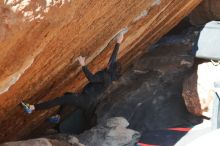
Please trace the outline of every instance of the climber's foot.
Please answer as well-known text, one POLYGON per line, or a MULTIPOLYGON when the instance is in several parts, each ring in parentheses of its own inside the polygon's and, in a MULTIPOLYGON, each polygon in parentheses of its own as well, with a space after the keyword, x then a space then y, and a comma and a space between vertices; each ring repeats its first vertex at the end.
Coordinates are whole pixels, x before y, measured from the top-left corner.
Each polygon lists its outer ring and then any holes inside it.
POLYGON ((61 118, 62 117, 58 114, 55 115, 50 117, 48 120, 50 123, 57 124, 60 122, 61 118))

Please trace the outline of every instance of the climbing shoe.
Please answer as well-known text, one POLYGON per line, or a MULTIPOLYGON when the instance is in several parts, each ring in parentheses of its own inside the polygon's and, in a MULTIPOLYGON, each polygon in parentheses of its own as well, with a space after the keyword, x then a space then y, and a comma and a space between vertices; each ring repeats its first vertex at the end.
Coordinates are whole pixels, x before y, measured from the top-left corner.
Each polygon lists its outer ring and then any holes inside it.
POLYGON ((21 105, 22 105, 25 112, 29 114, 31 114, 33 111, 33 109, 32 109, 30 104, 22 102, 21 101, 21 105))
POLYGON ((51 116, 48 120, 50 123, 57 124, 60 122, 61 118, 61 117, 58 113, 57 115, 51 116))

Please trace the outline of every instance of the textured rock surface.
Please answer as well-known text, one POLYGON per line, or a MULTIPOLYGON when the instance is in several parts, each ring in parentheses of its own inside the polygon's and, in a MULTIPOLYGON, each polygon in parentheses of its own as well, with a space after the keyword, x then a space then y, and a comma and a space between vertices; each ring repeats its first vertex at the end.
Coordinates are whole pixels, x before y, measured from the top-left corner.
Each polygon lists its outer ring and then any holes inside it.
POLYGON ((71 146, 71 145, 63 141, 62 143, 62 141, 52 140, 44 138, 41 138, 37 139, 33 139, 25 141, 22 141, 12 142, 1 144, 1 146, 31 146, 29 145, 34 146, 62 146, 60 145, 65 146, 71 146))
POLYGON ((55 109, 49 111, 37 112, 30 116, 25 115, 19 105, 21 100, 28 100, 32 103, 48 100, 62 94, 66 91, 79 91, 87 81, 84 76, 80 71, 78 64, 74 62, 75 58, 81 54, 87 57, 87 62, 92 71, 94 72, 104 67, 110 54, 112 43, 112 38, 123 28, 127 27, 129 30, 121 48, 119 58, 125 68, 132 60, 141 54, 142 49, 148 47, 166 33, 195 7, 199 4, 201 0, 136 0, 126 0, 122 1, 118 0, 113 0, 109 1, 99 0, 86 1, 80 0, 37 0, 33 1, 27 0, 8 0, 0 2, 0 55, 1 53, 0 63, 0 141, 15 140, 27 135, 41 124, 48 115, 52 113, 55 109))
POLYGON ((71 145, 72 146, 86 146, 84 144, 80 143, 78 138, 72 135, 64 134, 53 134, 46 137, 50 139, 50 141, 62 141, 67 143, 71 145))
POLYGON ((202 25, 210 21, 215 20, 220 20, 220 0, 205 0, 194 10, 193 11, 190 16, 190 20, 192 24, 197 25, 202 25))
POLYGON ((179 138, 175 138, 178 134, 174 136, 168 134, 164 132, 159 133, 158 131, 173 127, 190 127, 202 121, 200 118, 192 115, 186 109, 182 95, 182 85, 184 77, 188 75, 191 71, 194 61, 193 57, 189 53, 192 47, 192 41, 194 37, 194 33, 190 30, 188 33, 184 33, 181 35, 177 35, 166 37, 154 46, 154 50, 143 56, 135 63, 133 67, 122 76, 119 81, 111 86, 104 96, 105 100, 97 107, 97 112, 98 121, 104 121, 110 117, 121 116, 126 118, 130 124, 129 128, 137 130, 141 133, 141 142, 148 143, 154 145, 173 145, 177 142, 179 138))
POLYGON ((188 112, 185 106, 184 101, 181 95, 183 80, 191 72, 194 61, 193 57, 189 55, 188 51, 192 49, 193 32, 189 31, 187 34, 170 36, 165 38, 154 46, 154 50, 143 56, 135 63, 133 67, 122 76, 119 81, 112 85, 107 94, 103 95, 105 99, 97 108, 97 113, 98 121, 102 121, 115 116, 122 116, 126 118, 130 124, 129 128, 137 130, 141 133, 141 142, 143 142, 155 145, 173 145, 179 140, 176 137, 168 134, 156 135, 156 132, 171 127, 186 127, 194 125, 202 121, 199 117, 194 116, 188 112))
POLYGON ((69 144, 71 144, 71 146, 86 146, 84 144, 80 143, 78 138, 72 135, 65 134, 59 133, 61 134, 52 134, 48 136, 45 136, 49 139, 51 140, 49 141, 60 141, 65 142, 69 144))
POLYGON ((206 62, 208 63, 203 63, 198 65, 198 70, 195 70, 195 71, 185 82, 183 86, 183 93, 182 93, 186 104, 189 111, 197 115, 203 115, 209 117, 211 117, 212 113, 213 101, 213 91, 215 90, 214 86, 214 82, 216 81, 220 81, 220 77, 218 75, 220 72, 220 68, 219 66, 215 66, 210 62, 206 62))
POLYGON ((129 129, 127 129, 128 124, 129 124, 127 120, 121 117, 116 117, 112 118, 107 120, 107 121, 100 123, 95 127, 90 130, 85 132, 79 136, 80 141, 84 143, 87 146, 87 145, 90 146, 134 146, 140 137, 140 133, 139 133, 136 131, 129 129), (115 123, 119 123, 118 124, 116 127, 115 123))
POLYGON ((183 84, 183 88, 182 95, 184 99, 186 106, 189 112, 190 112, 196 115, 202 115, 202 111, 199 98, 197 91, 197 83, 198 75, 197 77, 197 72, 196 70, 193 74, 186 79, 185 80, 183 84))

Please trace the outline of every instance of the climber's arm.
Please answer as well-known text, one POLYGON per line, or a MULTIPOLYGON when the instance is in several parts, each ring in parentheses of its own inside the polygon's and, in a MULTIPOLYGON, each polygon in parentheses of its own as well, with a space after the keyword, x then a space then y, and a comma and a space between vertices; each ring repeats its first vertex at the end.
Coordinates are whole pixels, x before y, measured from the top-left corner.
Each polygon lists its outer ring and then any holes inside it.
POLYGON ((82 67, 82 69, 85 75, 90 82, 98 82, 101 80, 99 78, 92 73, 90 71, 85 64, 85 57, 79 56, 78 59, 79 62, 82 67))
POLYGON ((109 61, 108 64, 108 70, 113 73, 114 71, 114 66, 116 65, 116 61, 117 57, 121 42, 122 42, 124 37, 123 34, 124 33, 122 33, 118 35, 116 39, 116 44, 111 56, 109 61))

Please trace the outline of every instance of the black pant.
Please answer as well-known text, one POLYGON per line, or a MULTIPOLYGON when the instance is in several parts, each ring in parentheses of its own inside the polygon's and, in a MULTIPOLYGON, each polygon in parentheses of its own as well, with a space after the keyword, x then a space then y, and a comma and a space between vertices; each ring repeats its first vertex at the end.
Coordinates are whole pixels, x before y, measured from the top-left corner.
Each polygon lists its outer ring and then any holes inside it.
POLYGON ((60 106, 65 105, 72 105, 83 110, 88 110, 89 106, 92 106, 88 104, 92 103, 91 99, 93 99, 83 95, 82 94, 70 93, 65 93, 63 96, 55 98, 55 99, 41 103, 33 105, 35 106, 35 110, 42 110, 50 108, 55 106, 62 105, 60 106))
POLYGON ((59 112, 58 110, 58 114, 61 114, 64 107, 64 105, 72 105, 78 108, 82 113, 84 118, 83 119, 87 122, 85 127, 80 127, 85 130, 95 125, 96 125, 96 115, 94 115, 96 108, 96 107, 98 100, 96 100, 96 98, 89 97, 82 94, 70 93, 65 93, 64 96, 59 97, 49 101, 37 104, 35 104, 35 110, 42 110, 50 108, 56 106, 60 105, 61 106, 59 112))

